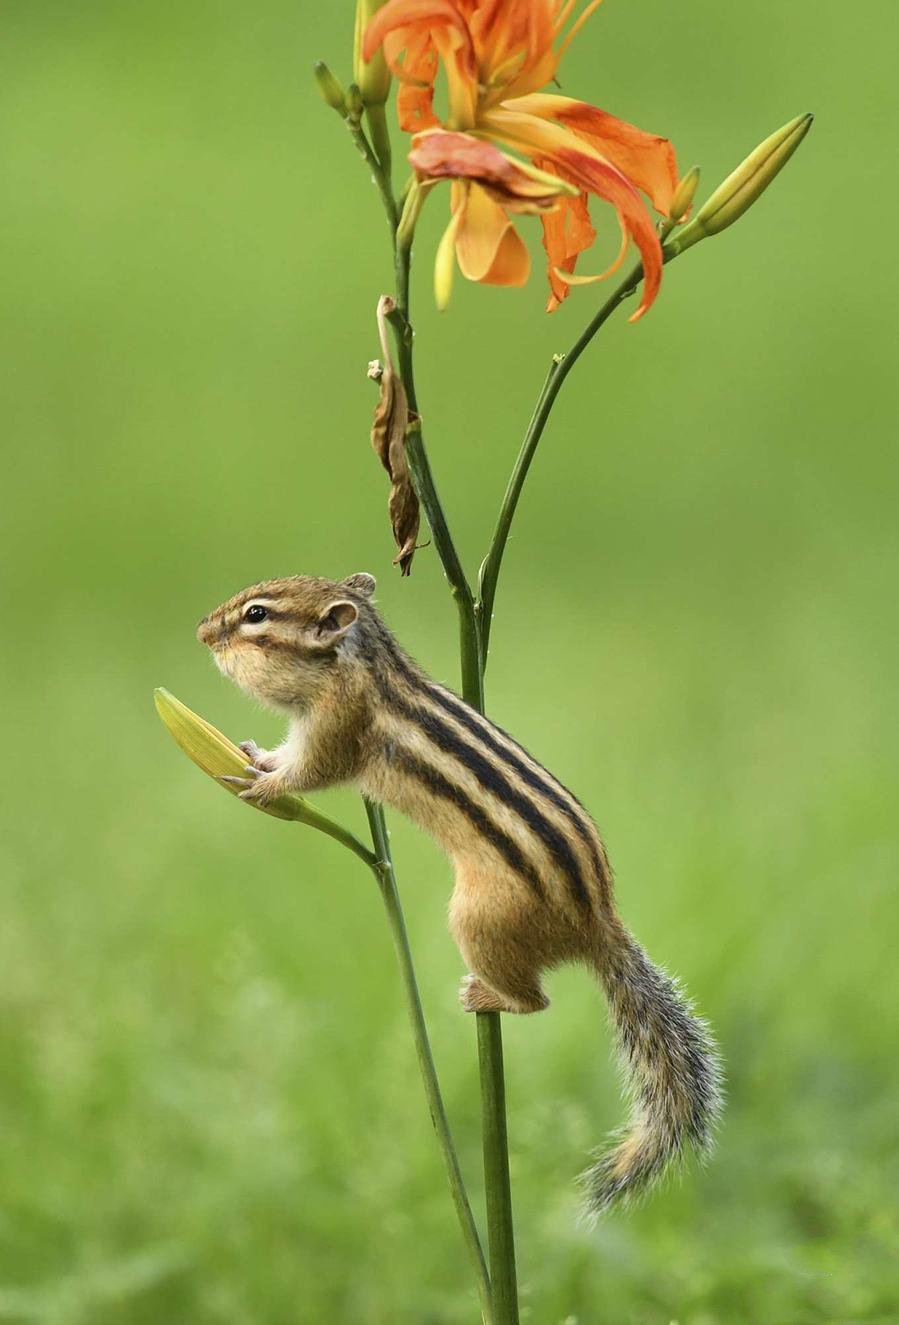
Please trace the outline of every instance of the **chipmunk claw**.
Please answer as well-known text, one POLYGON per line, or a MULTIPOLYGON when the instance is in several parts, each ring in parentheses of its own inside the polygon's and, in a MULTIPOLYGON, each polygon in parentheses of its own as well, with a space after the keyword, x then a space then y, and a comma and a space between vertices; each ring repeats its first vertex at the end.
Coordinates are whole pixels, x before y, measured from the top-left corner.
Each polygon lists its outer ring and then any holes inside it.
POLYGON ((270 772, 274 770, 275 760, 272 752, 261 748, 255 741, 250 739, 239 743, 239 747, 249 758, 252 762, 255 772, 270 772))
POLYGON ((240 799, 252 803, 265 804, 276 797, 281 791, 279 780, 272 772, 254 765, 244 765, 244 776, 236 775, 219 775, 216 780, 235 790, 240 799))
POLYGON ((244 763, 244 776, 230 772, 224 772, 216 777, 216 782, 224 782, 227 787, 240 787, 239 795, 243 796, 255 786, 261 771, 251 763, 244 763))

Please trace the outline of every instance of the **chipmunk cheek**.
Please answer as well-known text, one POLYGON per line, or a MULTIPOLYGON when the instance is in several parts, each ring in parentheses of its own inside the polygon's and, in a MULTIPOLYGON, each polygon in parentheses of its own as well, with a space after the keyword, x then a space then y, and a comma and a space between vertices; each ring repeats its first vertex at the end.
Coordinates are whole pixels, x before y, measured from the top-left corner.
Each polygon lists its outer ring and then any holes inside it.
POLYGON ((232 675, 229 656, 226 650, 218 648, 211 649, 214 662, 223 675, 228 676, 232 675))

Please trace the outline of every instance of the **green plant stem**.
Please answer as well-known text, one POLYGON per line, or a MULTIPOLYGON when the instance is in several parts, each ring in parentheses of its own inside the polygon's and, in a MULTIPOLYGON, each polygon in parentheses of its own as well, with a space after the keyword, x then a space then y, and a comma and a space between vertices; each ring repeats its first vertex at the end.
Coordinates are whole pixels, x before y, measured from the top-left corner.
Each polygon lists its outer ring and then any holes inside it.
MULTIPOLYGON (((518 1325, 519 1314, 507 1137, 501 1018, 498 1012, 476 1013, 489 1260, 493 1325, 518 1325)), ((417 409, 412 368, 413 331, 409 317, 409 281, 411 253, 408 248, 397 246, 397 307, 391 319, 396 333, 399 368, 415 418, 407 431, 406 451, 415 487, 426 513, 434 541, 459 614, 462 695, 478 712, 484 712, 483 657, 473 594, 452 539, 425 448, 417 409)))
POLYGON ((343 118, 348 131, 356 147, 370 171, 372 179, 376 186, 393 236, 398 222, 398 213, 388 176, 383 170, 359 120, 349 114, 343 118))
POLYGON ((495 1325, 491 1307, 491 1288, 485 1261, 473 1215, 464 1184, 440 1089, 424 1016, 393 865, 385 819, 382 806, 365 798, 365 804, 375 853, 371 866, 383 898, 399 967, 422 1079, 432 1121, 440 1146, 455 1207, 476 1280, 484 1325, 495 1325))
POLYGON ((481 713, 484 708, 480 643, 473 594, 454 543, 438 492, 424 442, 414 380, 413 357, 414 334, 409 317, 409 286, 411 250, 399 244, 396 251, 396 306, 390 318, 394 331, 397 348, 398 371, 405 388, 410 411, 410 421, 406 435, 406 453, 416 492, 423 507, 458 613, 463 697, 481 713))
MULTIPOLYGON (((442 506, 424 444, 414 378, 413 353, 414 334, 409 314, 409 292, 412 242, 396 243, 398 212, 392 196, 384 203, 392 229, 395 258, 395 309, 391 317, 397 348, 398 370, 406 392, 411 418, 405 447, 416 491, 423 506, 459 615, 462 690, 464 699, 480 712, 484 712, 483 680, 483 656, 473 593, 457 553, 442 506)), ((488 1226, 490 1325, 518 1325, 519 1319, 507 1137, 501 1025, 499 1013, 477 1013, 478 1056, 482 1107, 484 1168, 488 1226)), ((383 198, 389 187, 359 126, 352 134, 365 161, 372 169, 383 198)))
POLYGON ((635 291, 643 275, 642 263, 638 263, 600 308, 565 354, 555 355, 536 403, 506 490, 489 550, 480 570, 476 608, 484 665, 486 669, 493 609, 498 579, 509 534, 524 483, 553 406, 564 382, 582 354, 599 330, 621 303, 635 291))
POLYGON ((408 427, 406 435, 406 453, 415 488, 426 514, 433 538, 458 612, 463 697, 479 711, 483 711, 483 691, 481 681, 481 653, 472 591, 458 559, 438 496, 422 435, 420 422, 416 420, 408 427))
POLYGON ((318 811, 304 800, 302 810, 297 813, 296 820, 321 832, 344 846, 370 867, 374 869, 378 862, 378 858, 351 832, 336 821, 318 811))
MULTIPOLYGON (((623 302, 635 292, 643 276, 643 264, 638 262, 625 277, 591 319, 566 353, 554 355, 547 375, 539 394, 507 486, 489 549, 480 569, 478 583, 478 595, 475 605, 484 669, 487 662, 494 604, 499 575, 509 534, 526 477, 557 397, 568 375, 599 330, 623 302)), ((681 252, 675 241, 671 247, 662 247, 663 262, 667 264, 681 252)), ((660 238, 664 241, 674 227, 674 223, 665 220, 659 227, 660 238)))
POLYGON ((514 1233, 508 1153, 502 1027, 500 1013, 477 1013, 477 1036, 482 1105, 482 1138, 489 1251, 494 1319, 497 1325, 518 1325, 519 1319, 514 1233))

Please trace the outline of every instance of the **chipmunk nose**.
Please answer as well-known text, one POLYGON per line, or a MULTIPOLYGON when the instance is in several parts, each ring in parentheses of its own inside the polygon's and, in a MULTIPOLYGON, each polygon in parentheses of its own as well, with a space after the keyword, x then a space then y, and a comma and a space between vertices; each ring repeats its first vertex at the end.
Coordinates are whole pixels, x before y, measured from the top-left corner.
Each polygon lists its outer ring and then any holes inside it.
POLYGON ((198 640, 210 647, 217 637, 218 632, 211 618, 205 617, 199 624, 196 632, 198 640))

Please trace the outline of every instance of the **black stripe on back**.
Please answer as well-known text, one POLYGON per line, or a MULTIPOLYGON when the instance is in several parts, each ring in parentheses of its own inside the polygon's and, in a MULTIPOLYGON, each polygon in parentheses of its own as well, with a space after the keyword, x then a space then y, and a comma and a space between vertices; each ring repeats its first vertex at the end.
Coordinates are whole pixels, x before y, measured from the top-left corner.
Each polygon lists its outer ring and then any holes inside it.
POLYGON ((394 753, 394 761, 407 773, 423 784, 433 795, 450 802, 461 810, 478 831, 497 851, 517 874, 526 879, 538 896, 543 898, 543 888, 540 878, 514 841, 459 787, 447 779, 439 770, 419 759, 407 750, 397 746, 394 753))
POLYGON ((418 674, 410 665, 386 630, 383 637, 389 648, 391 659, 410 685, 428 695, 500 758, 505 759, 528 786, 546 796, 571 822, 588 851, 598 880, 602 881, 606 875, 597 848, 595 831, 585 811, 575 796, 538 763, 539 772, 528 764, 520 755, 531 757, 508 733, 474 710, 462 699, 418 674), (497 732, 512 744, 512 750, 497 739, 493 732, 497 732))
POLYGON ((433 744, 459 761, 475 776, 480 785, 512 809, 549 851, 560 871, 568 882, 580 906, 591 907, 591 898, 583 879, 578 861, 565 835, 548 820, 529 797, 516 790, 499 769, 473 745, 430 710, 408 702, 394 691, 386 678, 375 669, 375 678, 384 701, 395 711, 421 729, 433 744))

